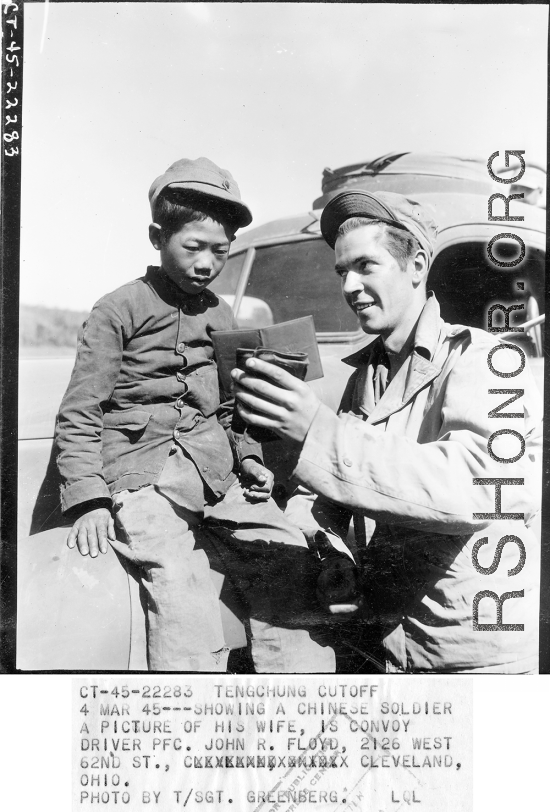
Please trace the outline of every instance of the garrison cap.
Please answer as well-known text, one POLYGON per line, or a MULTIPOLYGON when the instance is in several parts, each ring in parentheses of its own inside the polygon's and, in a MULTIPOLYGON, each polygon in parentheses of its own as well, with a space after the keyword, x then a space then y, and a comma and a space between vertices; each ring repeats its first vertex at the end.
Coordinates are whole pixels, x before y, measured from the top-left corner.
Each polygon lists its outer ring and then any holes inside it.
POLYGON ((190 192, 201 195, 213 202, 222 200, 231 212, 232 219, 237 227, 243 227, 249 225, 252 221, 252 215, 248 207, 242 202, 238 185, 229 171, 221 168, 207 158, 201 157, 194 160, 185 158, 177 161, 168 168, 165 173, 154 180, 149 191, 149 198, 152 214, 154 219, 155 204, 160 193, 167 188, 190 192))
POLYGON ((331 199, 322 212, 320 220, 320 228, 325 241, 334 249, 339 227, 347 220, 353 217, 365 217, 383 221, 395 227, 409 231, 427 252, 429 257, 433 257, 435 240, 437 236, 437 226, 425 209, 414 199, 392 192, 380 192, 372 193, 359 190, 341 192, 331 199))

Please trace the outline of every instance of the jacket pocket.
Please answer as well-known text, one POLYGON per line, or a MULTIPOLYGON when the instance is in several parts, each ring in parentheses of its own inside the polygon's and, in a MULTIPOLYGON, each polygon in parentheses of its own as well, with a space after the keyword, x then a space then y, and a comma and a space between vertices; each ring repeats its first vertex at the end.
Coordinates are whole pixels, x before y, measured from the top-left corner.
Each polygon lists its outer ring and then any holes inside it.
POLYGON ((108 484, 115 482, 123 476, 130 474, 143 474, 147 469, 147 463, 151 456, 151 452, 147 453, 149 426, 152 414, 144 410, 131 409, 126 411, 117 411, 104 414, 102 438, 102 452, 104 476, 108 484))
POLYGON ((105 429, 114 429, 131 432, 141 432, 145 429, 151 417, 151 413, 143 410, 130 410, 126 411, 105 413, 103 417, 103 424, 105 429))

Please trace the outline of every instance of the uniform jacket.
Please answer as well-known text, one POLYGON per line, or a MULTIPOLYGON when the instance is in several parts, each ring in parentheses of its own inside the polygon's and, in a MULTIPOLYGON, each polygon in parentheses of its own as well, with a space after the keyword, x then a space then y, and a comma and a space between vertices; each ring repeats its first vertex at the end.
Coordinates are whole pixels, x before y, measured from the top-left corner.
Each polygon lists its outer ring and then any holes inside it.
POLYGON ((211 338, 212 331, 231 329, 234 325, 230 306, 207 289, 197 296, 186 296, 159 268, 149 267, 146 275, 127 284, 102 298, 94 307, 81 332, 74 370, 57 419, 56 436, 58 465, 62 479, 62 504, 64 511, 89 500, 107 497, 119 491, 156 483, 174 442, 180 443, 196 464, 203 479, 216 496, 223 496, 234 479, 231 475, 237 461, 247 455, 261 456, 260 447, 239 436, 233 436, 230 427, 233 401, 221 392, 211 338))
POLYGON ((321 404, 307 436, 294 475, 302 487, 287 508, 287 516, 305 529, 328 528, 341 548, 352 514, 375 521, 376 528, 365 552, 366 599, 370 614, 379 620, 388 669, 420 671, 447 670, 526 671, 537 667, 538 587, 539 558, 538 539, 533 527, 540 504, 542 419, 540 397, 528 365, 518 374, 512 374, 521 366, 519 352, 505 347, 493 353, 490 363, 508 377, 499 377, 489 368, 488 355, 501 342, 482 330, 447 324, 440 318, 437 300, 430 296, 418 322, 413 351, 375 406, 373 392, 374 360, 380 351, 380 339, 344 360, 356 368, 347 385, 338 416, 321 404), (501 513, 516 514, 516 518, 491 519, 487 514, 496 514, 496 485, 473 480, 520 479, 524 484, 501 484, 501 513), (490 416, 490 412, 512 397, 496 390, 523 389, 522 397, 500 411, 517 417, 490 416), (482 629, 482 624, 497 626, 497 598, 510 591, 518 594, 503 602, 501 621, 512 630, 482 629), (501 462, 488 454, 488 441, 494 431, 513 429, 520 437, 507 433, 493 439, 491 450, 496 458, 518 461, 501 462), (475 600, 481 628, 473 628, 475 600), (525 439, 525 451, 521 456, 521 438, 525 439))

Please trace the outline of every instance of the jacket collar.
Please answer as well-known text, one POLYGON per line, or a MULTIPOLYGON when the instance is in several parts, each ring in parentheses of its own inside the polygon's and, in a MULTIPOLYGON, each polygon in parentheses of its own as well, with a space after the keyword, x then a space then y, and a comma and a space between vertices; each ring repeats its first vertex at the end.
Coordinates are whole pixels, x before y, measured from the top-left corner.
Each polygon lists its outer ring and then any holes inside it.
POLYGON ((155 266, 148 266, 145 278, 146 281, 166 303, 177 308, 181 308, 184 312, 195 313, 204 311, 205 307, 211 306, 218 303, 218 297, 211 291, 207 288, 196 295, 185 294, 170 278, 161 267, 155 266))
MULTIPOLYGON (((360 405, 361 410, 368 418, 369 423, 379 422, 403 407, 423 388, 440 374, 440 366, 433 362, 443 332, 444 323, 441 319, 439 305, 434 295, 430 293, 420 316, 415 334, 414 347, 408 359, 403 365, 376 406, 369 412, 366 402, 360 405)), ((352 366, 359 368, 370 368, 383 351, 383 342, 379 336, 374 342, 342 360, 352 366)), ((366 375, 368 380, 373 376, 366 375)))
MULTIPOLYGON (((414 351, 431 361, 435 355, 443 322, 440 317, 440 307, 434 293, 430 291, 417 325, 414 342, 414 351)), ((377 337, 366 346, 352 354, 343 358, 343 362, 353 367, 358 368, 369 363, 374 354, 383 353, 383 343, 381 338, 377 337)))

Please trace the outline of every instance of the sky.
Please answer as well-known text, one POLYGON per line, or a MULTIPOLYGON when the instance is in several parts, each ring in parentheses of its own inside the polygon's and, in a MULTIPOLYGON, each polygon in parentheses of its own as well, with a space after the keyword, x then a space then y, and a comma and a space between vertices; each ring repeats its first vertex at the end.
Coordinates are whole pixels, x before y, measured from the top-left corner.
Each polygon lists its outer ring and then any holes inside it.
POLYGON ((546 164, 547 6, 535 5, 427 5, 318 3, 95 3, 26 3, 22 155, 21 303, 86 310, 103 294, 140 275, 159 257, 148 241, 149 210, 147 192, 152 181, 178 158, 206 156, 233 173, 258 225, 272 219, 309 210, 320 189, 322 169, 374 158, 394 150, 449 153, 486 158, 496 150, 523 149, 527 163, 546 164))

